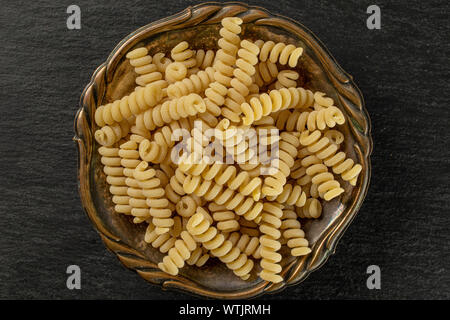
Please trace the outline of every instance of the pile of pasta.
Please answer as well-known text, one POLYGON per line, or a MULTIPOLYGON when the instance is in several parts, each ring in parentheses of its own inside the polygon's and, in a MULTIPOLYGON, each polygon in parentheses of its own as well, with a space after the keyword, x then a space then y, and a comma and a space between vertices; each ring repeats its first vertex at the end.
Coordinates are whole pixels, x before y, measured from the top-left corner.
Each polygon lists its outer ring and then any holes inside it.
POLYGON ((136 88, 132 93, 114 102, 99 106, 95 113, 95 121, 99 128, 95 133, 95 139, 102 146, 98 149, 116 212, 131 216, 134 223, 146 223, 145 241, 165 255, 158 267, 166 273, 176 275, 185 264, 203 266, 211 256, 217 258, 243 280, 251 279, 251 274, 258 274, 263 280, 276 283, 282 281, 281 248, 285 245, 292 256, 302 256, 311 253, 300 219, 318 219, 321 215, 323 202, 338 198, 344 192, 343 183, 355 186, 362 167, 347 156, 343 149, 344 136, 337 128, 345 122, 344 115, 324 93, 311 91, 297 85, 299 64, 303 49, 294 45, 269 41, 241 39, 242 19, 228 16, 222 20, 217 43, 218 50, 192 49, 186 41, 177 44, 169 54, 157 53, 151 56, 145 46, 132 50, 126 56, 136 75, 136 88), (271 146, 276 143, 278 147, 270 156, 277 159, 277 165, 257 161, 258 155, 250 143, 238 133, 251 128, 257 133, 277 128, 279 135, 259 137, 258 145, 271 146), (209 141, 194 138, 209 129, 214 129, 214 143, 222 143, 227 157, 235 162, 213 161, 194 150, 207 150, 209 141), (172 135, 178 129, 183 129, 192 134, 186 142, 188 151, 174 161, 172 155, 176 145, 172 135), (200 122, 202 127, 195 126, 194 121, 200 122), (261 173, 263 169, 271 169, 265 174, 261 173), (260 269, 254 266, 259 260, 260 269))

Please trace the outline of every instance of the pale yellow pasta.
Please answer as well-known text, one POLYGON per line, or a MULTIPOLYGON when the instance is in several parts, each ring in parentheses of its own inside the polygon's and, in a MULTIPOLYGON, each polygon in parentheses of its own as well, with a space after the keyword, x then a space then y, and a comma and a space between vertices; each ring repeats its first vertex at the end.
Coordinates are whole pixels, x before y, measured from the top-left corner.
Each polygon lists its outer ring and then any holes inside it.
POLYGON ((297 135, 293 133, 287 132, 282 132, 280 136, 281 139, 279 145, 278 159, 275 161, 275 165, 273 168, 273 174, 265 178, 262 187, 262 191, 265 195, 273 197, 280 195, 283 191, 283 186, 285 185, 287 178, 290 174, 290 170, 294 164, 294 160, 298 153, 297 149, 300 143, 297 135))
POLYGON ((98 130, 95 131, 94 136, 96 141, 101 145, 106 146, 110 146, 114 144, 124 137, 129 133, 130 126, 127 120, 126 120, 116 123, 110 126, 107 125, 98 130))
POLYGON ((279 90, 272 90, 269 94, 265 93, 261 94, 258 98, 256 97, 252 98, 248 103, 246 102, 242 103, 240 107, 243 114, 242 120, 244 125, 250 125, 254 122, 259 120, 264 116, 270 115, 272 113, 290 108, 300 108, 300 106, 305 99, 304 94, 308 92, 301 88, 282 88, 279 90))
POLYGON ((308 198, 306 201, 305 205, 301 208, 297 207, 296 210, 297 215, 301 218, 311 218, 316 219, 320 217, 322 212, 322 208, 321 204, 319 200, 315 198, 308 198))
POLYGON ((187 175, 183 183, 183 188, 186 193, 191 194, 193 193, 203 198, 208 201, 213 201, 220 205, 224 205, 228 210, 232 210, 237 214, 244 217, 248 220, 257 220, 262 210, 262 203, 254 201, 252 197, 245 196, 242 194, 231 189, 218 184, 210 180, 205 180, 198 176, 187 175))
POLYGON ((158 85, 152 84, 144 88, 140 88, 133 92, 128 96, 126 96, 109 104, 98 107, 95 113, 95 120, 97 125, 101 127, 105 126, 106 124, 111 125, 117 122, 120 122, 134 115, 138 115, 140 113, 157 104, 162 98, 162 88, 158 85))
MULTIPOLYGON (((334 173, 340 175, 344 181, 348 181, 351 185, 355 185, 359 174, 362 170, 362 166, 359 164, 355 164, 353 160, 349 158, 347 158, 345 152, 338 152, 340 146, 327 137, 322 135, 320 131, 316 130, 309 135, 306 131, 302 133, 303 143, 301 139, 300 141, 303 145, 308 147, 308 151, 314 153, 319 159, 323 161, 323 165, 327 167, 331 167, 334 173)), ((319 192, 324 192, 323 189, 319 188, 319 192)))
POLYGON ((197 242, 193 238, 187 231, 181 232, 181 239, 176 240, 173 247, 169 250, 167 255, 163 258, 162 262, 157 265, 163 271, 172 275, 177 275, 180 268, 184 266, 186 260, 190 258, 191 254, 197 247, 197 242))
POLYGON ((236 54, 240 57, 236 61, 236 67, 233 72, 233 77, 230 81, 230 87, 228 90, 224 103, 224 107, 222 107, 221 114, 226 118, 236 123, 240 121, 240 112, 241 114, 240 105, 245 102, 245 97, 250 93, 249 89, 253 81, 252 77, 255 73, 255 66, 258 61, 257 56, 259 52, 258 46, 251 42, 243 39, 240 44, 240 48, 236 54))
POLYGON ((196 63, 195 68, 197 68, 200 70, 205 70, 209 67, 212 67, 215 59, 215 51, 213 50, 208 50, 206 51, 202 49, 198 49, 200 50, 196 50, 195 55, 196 63))
POLYGON ((275 83, 275 89, 288 88, 293 88, 297 87, 297 81, 296 81, 299 77, 299 73, 293 70, 283 70, 278 73, 277 77, 277 81, 275 83))
POLYGON ((250 273, 253 268, 254 264, 249 258, 236 247, 234 247, 231 241, 225 240, 225 236, 214 227, 210 223, 203 214, 198 211, 202 208, 198 208, 196 213, 189 220, 187 226, 187 230, 193 237, 196 241, 201 242, 206 249, 210 251, 212 255, 219 258, 230 269, 238 276, 245 281, 250 277, 250 273))
POLYGON ((113 195, 112 200, 115 205, 114 209, 116 212, 124 214, 131 214, 131 207, 129 204, 129 197, 127 193, 128 187, 125 182, 126 178, 123 173, 124 169, 121 163, 121 158, 119 155, 119 148, 111 147, 103 147, 98 148, 98 151, 101 156, 101 163, 104 165, 103 170, 106 175, 106 182, 110 185, 109 190, 112 195, 113 195))
POLYGON ((266 41, 262 46, 260 51, 259 60, 264 61, 268 60, 273 63, 278 62, 283 65, 289 64, 290 67, 296 67, 299 59, 303 53, 303 48, 299 47, 295 47, 294 45, 281 43, 276 43, 276 44, 272 41, 266 41))
POLYGON ((186 67, 183 63, 174 61, 167 66, 165 73, 165 80, 169 83, 174 83, 178 81, 180 81, 186 78, 187 74, 187 69, 186 67))
POLYGON ((293 205, 297 207, 301 207, 305 205, 306 199, 307 198, 306 194, 302 189, 301 185, 293 185, 287 182, 283 187, 283 191, 277 196, 266 196, 267 200, 271 201, 275 201, 281 204, 293 205))
POLYGON ((166 69, 169 64, 173 62, 172 61, 170 58, 165 57, 165 54, 163 53, 156 53, 153 57, 153 62, 156 66, 159 72, 160 72, 163 74, 165 74, 166 69))
POLYGON ((282 235, 285 240, 287 240, 287 245, 291 250, 292 256, 301 256, 309 254, 311 251, 308 241, 305 237, 305 232, 301 229, 301 225, 297 218, 297 214, 293 210, 283 209, 282 223, 280 228, 282 231, 282 235))
POLYGON ((167 124, 180 119, 190 117, 206 111, 205 101, 197 94, 191 93, 189 95, 166 101, 140 114, 136 117, 136 121, 142 124, 149 130, 153 130, 158 127, 161 127, 167 124))
POLYGON ((162 74, 154 63, 152 63, 152 57, 148 54, 148 50, 144 47, 142 47, 129 52, 126 56, 129 60, 135 71, 139 75, 135 80, 137 85, 143 87, 149 84, 162 79, 163 78, 162 74))
MULTIPOLYGON (((94 135, 115 212, 128 215, 134 223, 147 223, 144 242, 165 254, 158 266, 162 272, 176 276, 185 265, 203 267, 211 257, 216 257, 244 281, 256 273, 264 281, 280 283, 285 275, 282 270, 284 254, 296 257, 309 255, 312 249, 302 228, 303 219, 321 218, 323 202, 339 198, 344 191, 337 176, 355 186, 362 167, 344 153, 344 134, 339 129, 345 122, 344 114, 326 93, 297 86, 304 67, 299 62, 304 50, 291 44, 261 40, 240 39, 243 21, 237 17, 225 17, 221 22, 216 49, 190 47, 188 41, 181 41, 168 52, 158 52, 152 56, 144 46, 133 50, 126 55, 136 77, 136 85, 121 99, 99 106, 94 114, 96 129, 94 135), (254 271, 254 258, 259 260, 260 270, 254 271)), ((316 86, 314 78, 307 80, 307 85, 316 86)))
POLYGON ((276 283, 280 283, 283 279, 279 274, 281 271, 281 265, 279 264, 282 258, 281 254, 278 252, 281 247, 280 239, 281 235, 280 229, 281 225, 281 218, 283 214, 281 205, 274 203, 267 203, 264 203, 263 213, 261 215, 261 219, 260 230, 262 234, 260 237, 260 241, 261 245, 260 254, 262 258, 260 262, 262 270, 259 275, 264 280, 276 283))
POLYGON ((167 89, 167 93, 170 98, 178 98, 187 95, 191 93, 196 93, 198 94, 204 91, 214 79, 214 75, 215 71, 213 67, 207 67, 204 71, 200 71, 197 73, 192 75, 188 78, 185 78, 180 81, 170 84, 167 89))
MULTIPOLYGON (((172 59, 176 62, 181 63, 187 68, 191 68, 196 66, 197 62, 196 58, 194 56, 195 52, 193 50, 189 49, 189 45, 187 41, 182 41, 174 47, 171 51, 171 55, 172 59)), ((167 73, 167 68, 166 70, 166 75, 167 73)))
POLYGON ((219 115, 221 111, 220 107, 224 104, 228 89, 231 85, 231 80, 233 76, 234 69, 233 66, 236 62, 236 55, 239 48, 240 39, 239 35, 241 31, 241 25, 243 21, 237 17, 229 17, 222 19, 222 27, 219 32, 221 37, 218 41, 218 45, 220 48, 216 53, 216 58, 213 66, 216 71, 214 75, 215 81, 211 83, 205 91, 206 100, 205 101, 207 107, 214 115, 217 111, 219 115))

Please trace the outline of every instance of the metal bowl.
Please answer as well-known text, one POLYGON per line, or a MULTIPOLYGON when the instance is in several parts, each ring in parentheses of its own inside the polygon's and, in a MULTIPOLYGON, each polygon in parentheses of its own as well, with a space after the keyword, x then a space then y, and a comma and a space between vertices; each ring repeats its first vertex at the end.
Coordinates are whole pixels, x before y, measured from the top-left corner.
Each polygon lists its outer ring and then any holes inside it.
POLYGON ((370 134, 370 119, 364 106, 363 97, 350 77, 337 63, 322 43, 308 29, 297 22, 279 15, 275 15, 262 8, 239 3, 204 3, 184 10, 177 14, 149 24, 133 32, 117 45, 104 63, 95 72, 81 96, 80 107, 75 118, 75 139, 78 149, 78 168, 79 190, 84 209, 107 247, 115 254, 125 266, 138 272, 143 278, 164 288, 174 288, 198 295, 226 299, 248 298, 278 291, 289 285, 297 284, 322 265, 334 251, 338 241, 358 211, 367 192, 371 173, 370 155, 372 150, 372 142, 370 134), (340 198, 324 204, 323 213, 320 219, 308 221, 302 224, 312 248, 310 255, 299 257, 287 257, 282 260, 284 282, 276 284, 268 283, 254 276, 250 281, 244 281, 233 275, 231 271, 212 258, 203 268, 185 266, 176 277, 161 272, 156 265, 164 256, 143 241, 145 226, 132 224, 130 217, 114 213, 113 206, 97 151, 98 146, 94 138, 95 125, 93 116, 97 106, 122 97, 134 90, 134 72, 125 58, 126 53, 136 47, 144 45, 153 54, 159 51, 167 52, 181 40, 186 40, 195 48, 215 48, 221 19, 227 16, 238 16, 243 19, 243 38, 279 41, 304 47, 305 51, 298 69, 304 86, 312 90, 319 90, 327 93, 345 114, 348 121, 342 127, 346 139, 345 150, 349 156, 361 163, 363 168, 356 187, 350 187, 346 182, 346 192, 340 198))

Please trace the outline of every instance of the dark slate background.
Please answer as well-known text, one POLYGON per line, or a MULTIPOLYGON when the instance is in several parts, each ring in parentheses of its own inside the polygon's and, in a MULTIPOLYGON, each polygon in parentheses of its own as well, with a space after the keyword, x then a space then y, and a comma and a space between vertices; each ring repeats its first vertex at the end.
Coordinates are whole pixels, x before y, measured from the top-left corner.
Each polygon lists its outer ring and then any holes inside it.
MULTIPOLYGON (((444 1, 338 1, 248 1, 300 21, 314 32, 327 46, 344 69, 351 74, 362 91, 372 120, 374 145, 372 182, 364 205, 338 246, 336 254, 317 272, 313 273, 305 282, 275 295, 266 295, 266 299, 362 299, 450 298, 449 251, 449 191, 449 75, 449 5, 444 1), (366 267, 372 264, 380 265, 382 273, 382 290, 368 290, 366 286, 366 267), (366 8, 371 4, 380 5, 382 13, 382 30, 368 30, 366 26, 366 8)), ((82 210, 78 194, 76 176, 77 159, 73 136, 73 120, 81 93, 96 67, 102 63, 116 44, 132 31, 150 22, 179 11, 196 2, 176 0, 154 1, 57 1, 2 1, 0 5, 1 60, 0 193, 0 298, 43 299, 169 299, 191 298, 184 294, 162 290, 147 283, 136 274, 123 268, 114 255, 107 251, 82 210), (82 289, 71 291, 66 288, 66 266, 76 264, 82 268, 82 289), (66 29, 66 7, 74 3, 82 8, 82 30, 66 29)))

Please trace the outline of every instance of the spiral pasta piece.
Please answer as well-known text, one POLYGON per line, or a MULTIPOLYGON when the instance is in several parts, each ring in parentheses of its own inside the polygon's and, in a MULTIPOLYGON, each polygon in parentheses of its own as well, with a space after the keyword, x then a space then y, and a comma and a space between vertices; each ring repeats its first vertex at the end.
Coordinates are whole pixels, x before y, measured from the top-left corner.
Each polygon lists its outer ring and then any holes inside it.
POLYGON ((135 72, 139 75, 135 80, 137 85, 144 87, 149 84, 162 79, 163 78, 162 73, 158 71, 158 69, 156 65, 152 63, 152 56, 148 55, 148 51, 145 47, 141 47, 130 52, 125 57, 129 59, 131 65, 135 68, 135 72))
POLYGON ((163 74, 165 74, 166 69, 169 64, 173 62, 172 61, 170 58, 165 57, 165 54, 163 53, 156 53, 153 57, 153 62, 156 66, 159 72, 160 72, 163 74))
POLYGON ((224 205, 228 210, 232 210, 237 214, 248 220, 257 220, 262 210, 262 202, 255 202, 252 197, 247 197, 242 194, 231 189, 218 184, 210 180, 205 180, 198 176, 187 175, 183 183, 183 188, 186 193, 190 194, 194 193, 198 196, 202 197, 207 201, 213 201, 220 205, 224 205))
POLYGON ((189 219, 187 226, 187 230, 193 237, 197 241, 203 243, 203 246, 210 251, 212 255, 219 258, 228 268, 232 270, 234 274, 240 277, 241 279, 246 280, 250 277, 250 273, 253 268, 254 264, 252 260, 248 259, 247 255, 241 252, 239 248, 233 246, 232 242, 228 240, 225 240, 225 236, 214 227, 211 224, 202 213, 198 212, 189 219))
POLYGON ((139 87, 128 96, 126 96, 109 104, 98 107, 95 113, 95 121, 98 126, 102 127, 107 124, 112 125, 117 122, 120 122, 134 115, 137 115, 151 107, 155 106, 162 98, 162 88, 158 85, 152 84, 143 88, 139 87))
POLYGON ((304 104, 308 103, 308 95, 312 96, 312 92, 309 91, 302 88, 282 88, 278 90, 272 90, 269 94, 265 93, 262 94, 258 97, 251 98, 249 102, 245 102, 241 104, 240 108, 243 114, 242 120, 244 125, 249 125, 272 113, 290 108, 301 108, 304 104))
MULTIPOLYGON (((259 240, 260 232, 258 226, 258 224, 254 221, 249 221, 242 217, 240 217, 238 221, 239 221, 240 227, 240 231, 242 234, 246 234, 250 236, 251 237, 258 237, 259 240)), ((255 258, 257 258, 256 255, 255 258)))
POLYGON ((190 234, 186 231, 181 231, 181 239, 176 240, 174 246, 168 251, 168 255, 164 257, 162 262, 157 265, 163 271, 169 274, 174 275, 178 275, 179 269, 183 267, 186 261, 191 257, 191 253, 198 247, 196 242, 190 234))
POLYGON ((193 93, 186 96, 166 101, 159 105, 140 114, 136 118, 136 122, 142 124, 149 130, 154 130, 155 128, 164 126, 164 125, 180 119, 190 117, 206 111, 205 101, 197 94, 193 93))
POLYGON ((183 79, 174 83, 170 84, 167 89, 168 97, 172 99, 177 98, 193 93, 199 94, 205 90, 214 79, 214 75, 215 71, 213 67, 207 67, 204 71, 202 70, 197 73, 192 75, 188 78, 183 79))
POLYGON ((290 175, 290 168, 294 166, 294 160, 298 153, 297 149, 300 144, 298 138, 294 133, 286 132, 282 132, 280 136, 281 139, 279 145, 278 155, 273 168, 275 173, 271 176, 265 177, 262 188, 262 192, 269 197, 273 197, 277 196, 283 192, 283 185, 285 185, 287 177, 290 175))
POLYGON ((293 205, 297 207, 302 207, 305 205, 307 196, 300 185, 293 185, 287 182, 283 187, 283 191, 277 196, 269 196, 265 198, 270 201, 275 201, 281 204, 293 205))
POLYGON ((249 88, 253 82, 252 76, 255 74, 255 66, 258 61, 257 56, 259 52, 258 46, 247 40, 243 40, 240 44, 240 48, 237 53, 239 57, 236 62, 236 67, 233 72, 233 77, 230 81, 231 88, 228 89, 227 96, 224 102, 224 106, 221 111, 223 116, 233 122, 239 122, 240 118, 239 116, 241 112, 240 105, 245 102, 245 98, 250 92, 249 88))
POLYGON ((169 83, 174 83, 182 80, 186 78, 187 74, 187 69, 185 65, 183 63, 175 61, 175 62, 170 63, 167 67, 165 73, 165 80, 169 83))
POLYGON ((125 120, 118 123, 116 123, 110 126, 107 125, 98 130, 95 131, 94 135, 95 139, 100 145, 107 146, 111 146, 127 135, 130 129, 129 121, 125 120))
POLYGON ((262 46, 260 51, 259 58, 263 62, 268 60, 273 63, 277 63, 278 62, 282 65, 290 64, 288 65, 293 68, 297 66, 299 58, 303 55, 303 48, 299 47, 295 47, 294 45, 290 44, 287 45, 281 42, 276 44, 272 41, 266 41, 262 46))
POLYGON ((260 61, 255 67, 255 74, 254 76, 256 85, 261 88, 262 87, 271 83, 276 79, 279 73, 278 69, 276 64, 269 61, 265 61, 265 62, 260 61))
POLYGON ((202 202, 201 198, 195 195, 188 195, 181 197, 179 201, 176 204, 176 210, 179 215, 183 217, 188 218, 192 216, 196 211, 197 207, 201 206, 203 201, 202 202))
POLYGON ((101 156, 101 162, 104 166, 103 170, 106 175, 106 182, 110 185, 109 190, 112 195, 113 195, 112 200, 115 205, 114 209, 116 212, 126 214, 131 214, 131 207, 129 204, 129 197, 127 193, 128 187, 125 182, 126 178, 123 173, 124 169, 121 164, 121 158, 119 155, 119 148, 102 146, 97 150, 101 156))
POLYGON ((308 198, 306 201, 304 206, 300 208, 298 207, 295 208, 298 217, 303 218, 316 219, 320 217, 322 212, 322 206, 319 200, 315 198, 308 198))
POLYGON ((231 85, 234 70, 233 66, 236 62, 236 55, 239 47, 240 39, 239 35, 241 31, 241 25, 243 21, 237 17, 227 17, 221 20, 222 27, 219 32, 221 37, 218 41, 218 45, 220 48, 216 53, 216 57, 214 65, 215 72, 214 77, 215 81, 211 83, 205 91, 206 100, 205 100, 208 110, 219 110, 220 115, 220 107, 224 104, 228 89, 231 85))
POLYGON ((282 235, 285 240, 287 240, 287 245, 291 250, 292 256, 301 256, 309 254, 311 251, 308 240, 306 240, 304 231, 301 229, 301 225, 297 218, 296 212, 287 209, 283 209, 282 223, 280 228, 282 231, 282 235))
POLYGON ((261 219, 260 230, 263 235, 260 236, 260 241, 261 245, 260 254, 262 258, 260 262, 262 270, 259 275, 264 280, 276 283, 280 283, 283 279, 279 274, 282 270, 279 263, 282 257, 278 252, 281 247, 281 244, 279 240, 281 236, 279 229, 281 226, 281 218, 283 213, 281 204, 265 202, 263 212, 261 215, 261 219))
POLYGON ((196 176, 200 176, 205 180, 214 180, 215 183, 219 185, 224 185, 234 191, 238 190, 241 195, 248 196, 252 196, 256 202, 260 198, 262 181, 259 177, 251 178, 248 172, 244 171, 238 172, 235 166, 217 162, 211 165, 207 164, 204 162, 196 161, 196 154, 192 152, 188 158, 182 158, 179 164, 179 169, 186 174, 196 176))
POLYGON ((176 237, 171 236, 169 232, 163 234, 159 234, 156 232, 156 228, 151 221, 150 221, 147 227, 144 237, 144 241, 152 245, 152 247, 157 248, 162 253, 167 253, 170 249, 174 247, 176 241, 176 237))
POLYGON ((221 210, 213 212, 212 216, 214 221, 216 222, 216 226, 219 231, 227 233, 227 232, 231 232, 236 231, 240 229, 240 226, 237 220, 238 216, 232 211, 226 210, 221 210))
POLYGON ((288 88, 293 88, 297 87, 297 81, 296 81, 299 77, 299 73, 293 70, 283 70, 278 73, 277 77, 277 81, 275 83, 275 89, 288 88))
POLYGON ((214 50, 208 50, 206 51, 202 49, 200 49, 195 52, 195 57, 196 63, 195 68, 197 68, 200 70, 205 70, 209 67, 212 67, 215 58, 215 54, 214 50))
POLYGON ((255 236, 251 236, 247 234, 241 234, 238 232, 234 232, 229 235, 228 239, 231 243, 249 257, 251 256, 256 259, 261 259, 260 252, 261 246, 259 241, 259 237, 255 236))
MULTIPOLYGON (((339 182, 335 180, 333 174, 328 171, 327 166, 323 164, 321 160, 315 155, 306 157, 302 160, 302 164, 306 167, 306 173, 313 178, 311 178, 311 183, 318 185, 318 193, 323 194, 323 198, 328 201, 338 196, 345 191, 341 188, 339 182), (312 158, 314 162, 310 162, 312 158)), ((326 150, 337 150, 337 146, 333 144, 330 144, 330 140, 326 137, 322 137, 322 133, 317 130, 312 132, 306 131, 302 132, 299 140, 302 145, 307 146, 308 151, 315 153, 326 150)), ((318 153, 322 155, 324 153, 318 153)))

